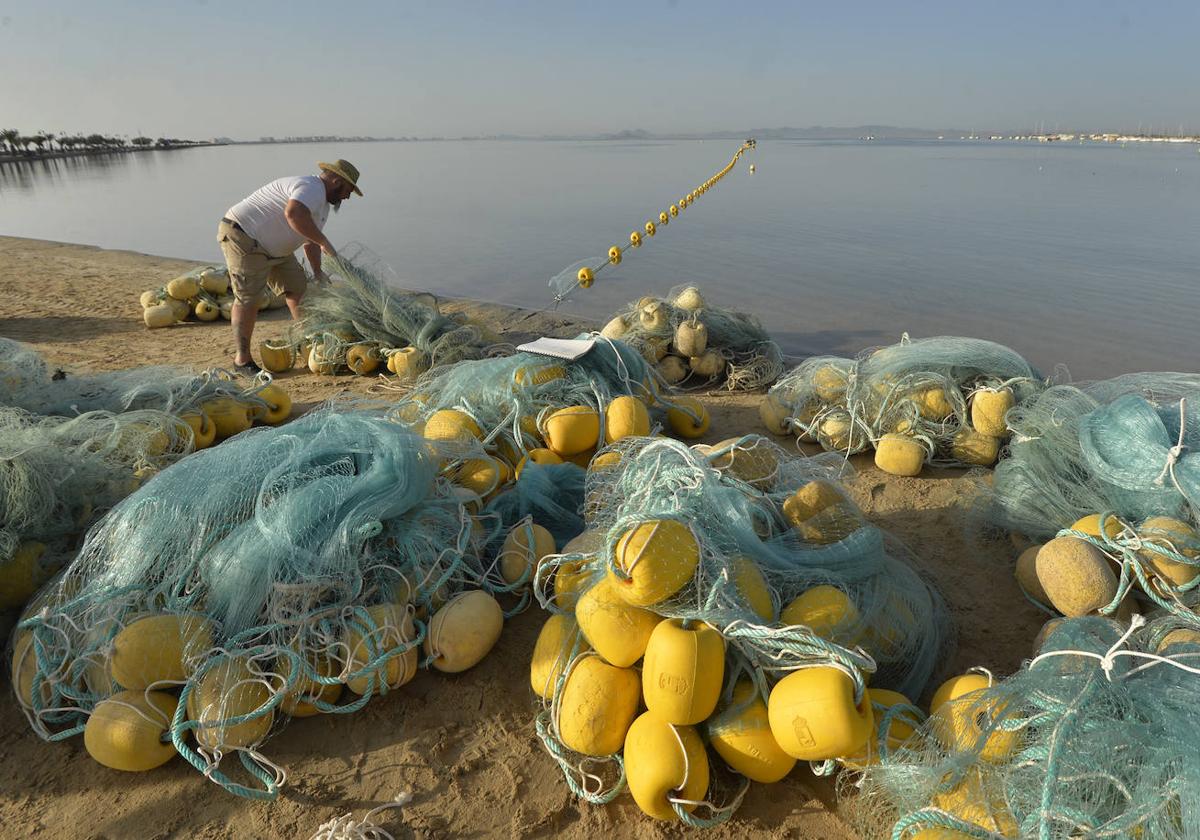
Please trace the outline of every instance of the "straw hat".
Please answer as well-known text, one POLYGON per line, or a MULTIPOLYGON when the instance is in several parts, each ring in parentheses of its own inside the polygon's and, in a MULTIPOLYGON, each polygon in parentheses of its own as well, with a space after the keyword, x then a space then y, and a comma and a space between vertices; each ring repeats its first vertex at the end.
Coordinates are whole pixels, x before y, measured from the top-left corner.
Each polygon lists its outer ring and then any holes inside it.
POLYGON ((347 182, 352 186, 354 192, 360 196, 364 195, 357 185, 357 181, 359 177, 359 170, 349 162, 343 159, 339 159, 332 163, 318 162, 318 167, 322 170, 327 171, 338 176, 347 182))

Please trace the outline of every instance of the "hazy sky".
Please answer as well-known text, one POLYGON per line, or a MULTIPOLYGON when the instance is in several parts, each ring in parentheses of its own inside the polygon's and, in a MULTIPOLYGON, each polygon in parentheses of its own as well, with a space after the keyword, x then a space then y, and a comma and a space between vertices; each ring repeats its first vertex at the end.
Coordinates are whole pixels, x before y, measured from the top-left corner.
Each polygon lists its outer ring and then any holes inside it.
POLYGON ((0 127, 193 137, 310 134, 431 135, 578 133, 638 128, 661 132, 784 126, 884 124, 975 129, 1108 128, 1200 129, 1200 67, 1193 56, 1200 31, 1200 4, 1193 2, 883 2, 829 3, 644 1, 640 2, 324 2, 268 0, 25 2, 0 1, 0 127))

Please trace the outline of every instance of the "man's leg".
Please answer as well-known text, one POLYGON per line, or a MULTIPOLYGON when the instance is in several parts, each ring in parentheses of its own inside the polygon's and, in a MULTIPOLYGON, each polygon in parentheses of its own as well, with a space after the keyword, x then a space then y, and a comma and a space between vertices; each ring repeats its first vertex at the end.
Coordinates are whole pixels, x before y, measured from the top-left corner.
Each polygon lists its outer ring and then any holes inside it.
POLYGON ((272 288, 277 294, 282 293, 292 318, 296 321, 300 319, 300 303, 305 293, 307 285, 307 276, 299 262, 294 256, 290 256, 272 267, 269 281, 272 288))
POLYGON ((251 350, 251 341, 257 317, 257 302, 245 303, 236 299, 231 309, 231 322, 234 332, 236 345, 235 356, 235 365, 241 365, 248 364, 253 361, 251 350))

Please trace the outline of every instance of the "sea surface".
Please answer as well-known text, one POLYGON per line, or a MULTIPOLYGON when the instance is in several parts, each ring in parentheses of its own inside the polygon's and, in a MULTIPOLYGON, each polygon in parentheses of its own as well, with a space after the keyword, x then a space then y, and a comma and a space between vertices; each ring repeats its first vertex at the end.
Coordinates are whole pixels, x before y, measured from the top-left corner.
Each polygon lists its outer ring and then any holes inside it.
MULTIPOLYGON (((626 301, 684 284, 699 285, 711 302, 756 313, 790 354, 849 353, 910 336, 965 335, 997 340, 1016 349, 1045 371, 1063 363, 1077 380, 1142 370, 1198 370, 1200 359, 1200 157, 1193 145, 852 140, 841 142, 762 142, 721 182, 639 249, 559 305, 573 313, 604 319, 626 301)), ((0 233, 219 262, 215 226, 226 209, 263 183, 281 175, 315 172, 316 161, 345 157, 361 168, 364 197, 348 200, 325 228, 339 248, 358 242, 380 255, 406 287, 536 308, 555 305, 548 280, 575 261, 600 257, 723 166, 738 148, 738 141, 474 141, 226 146, 0 165, 0 233)))

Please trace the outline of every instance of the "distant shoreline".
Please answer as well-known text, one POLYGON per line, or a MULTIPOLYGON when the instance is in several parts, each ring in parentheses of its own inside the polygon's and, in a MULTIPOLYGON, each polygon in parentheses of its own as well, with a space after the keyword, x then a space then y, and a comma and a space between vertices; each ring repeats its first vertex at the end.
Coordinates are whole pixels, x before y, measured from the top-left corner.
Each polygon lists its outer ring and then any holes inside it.
POLYGON ((0 164, 11 163, 34 162, 51 159, 94 156, 159 151, 172 151, 191 148, 230 145, 225 143, 205 142, 137 147, 69 150, 47 150, 16 154, 6 153, 0 153, 0 164))

